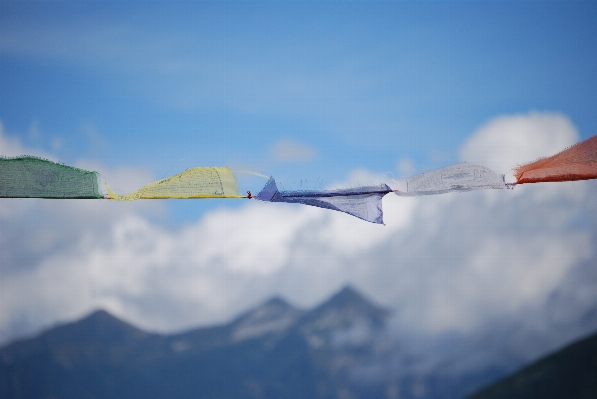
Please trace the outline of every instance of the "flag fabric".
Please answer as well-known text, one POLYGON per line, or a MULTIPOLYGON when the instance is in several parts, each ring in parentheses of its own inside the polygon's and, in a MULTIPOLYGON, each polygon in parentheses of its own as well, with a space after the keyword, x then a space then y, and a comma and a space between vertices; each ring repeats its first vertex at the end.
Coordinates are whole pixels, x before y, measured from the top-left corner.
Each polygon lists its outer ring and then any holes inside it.
POLYGON ((410 179, 405 180, 400 188, 395 191, 397 195, 404 196, 413 196, 439 194, 456 191, 468 191, 476 189, 503 189, 507 188, 503 175, 497 173, 486 167, 480 165, 463 163, 449 166, 441 169, 420 174, 410 179))
POLYGON ((98 178, 98 172, 92 172, 50 161, 45 159, 29 156, 21 156, 12 158, 0 157, 0 197, 7 198, 41 198, 64 199, 100 199, 104 197, 99 189, 98 178))
POLYGON ((364 220, 374 223, 383 224, 382 197, 392 191, 387 185, 383 184, 379 186, 354 188, 337 190, 303 191, 279 191, 274 179, 270 178, 266 185, 263 189, 255 198, 262 201, 277 202, 298 203, 343 212, 364 220))
POLYGON ((576 144, 568 148, 553 156, 542 158, 530 163, 524 164, 514 168, 514 173, 517 179, 517 184, 535 183, 544 182, 556 182, 595 179, 597 177, 597 136, 594 136, 584 141, 576 144))
POLYGON ((229 167, 196 167, 181 173, 149 184, 134 192, 121 196, 119 196, 106 186, 110 198, 115 200, 126 201, 141 199, 188 199, 211 198, 245 198, 239 192, 235 176, 229 167))

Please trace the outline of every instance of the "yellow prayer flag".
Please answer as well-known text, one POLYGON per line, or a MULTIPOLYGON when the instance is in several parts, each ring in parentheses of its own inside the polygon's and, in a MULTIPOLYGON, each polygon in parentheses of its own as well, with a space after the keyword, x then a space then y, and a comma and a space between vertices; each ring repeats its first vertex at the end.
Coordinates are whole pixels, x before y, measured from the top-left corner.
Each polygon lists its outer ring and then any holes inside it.
POLYGON ((176 175, 151 183, 136 191, 123 196, 118 196, 106 185, 110 198, 117 200, 126 201, 141 199, 174 199, 209 198, 244 198, 239 192, 235 176, 229 167, 196 167, 176 175))

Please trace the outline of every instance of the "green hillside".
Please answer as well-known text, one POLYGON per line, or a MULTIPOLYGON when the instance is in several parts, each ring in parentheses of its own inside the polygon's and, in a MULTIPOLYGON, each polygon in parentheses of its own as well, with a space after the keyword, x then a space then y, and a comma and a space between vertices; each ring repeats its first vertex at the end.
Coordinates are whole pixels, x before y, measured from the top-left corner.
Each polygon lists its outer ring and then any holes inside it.
POLYGON ((545 357, 514 374, 468 397, 467 399, 496 399, 500 398, 515 399, 597 399, 597 333, 589 337, 576 342, 552 354, 545 357))

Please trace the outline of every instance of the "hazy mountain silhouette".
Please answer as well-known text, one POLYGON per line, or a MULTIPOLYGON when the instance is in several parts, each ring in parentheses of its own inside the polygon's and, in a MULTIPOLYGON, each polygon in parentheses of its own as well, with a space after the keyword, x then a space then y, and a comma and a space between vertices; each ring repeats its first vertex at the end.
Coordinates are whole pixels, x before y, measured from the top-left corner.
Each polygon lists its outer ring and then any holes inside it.
MULTIPOLYGON (((311 310, 298 309, 280 298, 274 298, 239 316, 227 324, 168 335, 146 333, 103 311, 98 311, 79 321, 53 328, 36 337, 15 342, 0 349, 0 398, 165 398, 355 398, 387 398, 416 399, 462 398, 465 394, 505 375, 503 371, 489 368, 447 373, 445 363, 421 371, 420 363, 429 363, 424 353, 415 356, 393 336, 388 334, 385 327, 389 311, 373 304, 351 287, 346 287, 327 301, 311 310)), ((572 355, 567 361, 573 362, 578 359, 572 355)))
POLYGON ((255 398, 264 397, 305 398, 332 397, 344 381, 338 381, 325 369, 318 368, 318 360, 314 353, 335 344, 333 333, 337 327, 344 331, 367 322, 377 329, 383 328, 385 311, 373 305, 351 288, 346 288, 325 304, 311 312, 296 309, 280 298, 274 298, 225 325, 199 329, 173 335, 162 335, 146 333, 102 311, 98 311, 77 322, 56 327, 34 338, 18 341, 0 349, 0 398, 122 398, 161 398, 166 397, 187 398, 255 398), (325 341, 315 349, 307 341, 309 334, 325 334, 325 341))

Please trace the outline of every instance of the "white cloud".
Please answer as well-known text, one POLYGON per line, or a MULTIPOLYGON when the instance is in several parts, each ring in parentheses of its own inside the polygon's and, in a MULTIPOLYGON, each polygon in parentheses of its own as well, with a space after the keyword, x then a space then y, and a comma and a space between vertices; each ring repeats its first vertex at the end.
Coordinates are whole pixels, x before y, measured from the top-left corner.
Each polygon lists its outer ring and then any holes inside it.
POLYGON ((397 164, 397 168, 399 175, 399 177, 407 178, 413 176, 415 168, 412 160, 408 158, 404 158, 399 160, 397 164))
MULTIPOLYGON (((12 157, 24 155, 31 155, 53 160, 50 155, 43 151, 39 149, 29 148, 25 149, 21 143, 17 138, 11 138, 5 133, 3 124, 0 121, 0 155, 6 157, 12 157)), ((38 129, 39 128, 35 127, 31 129, 38 134, 38 129)))
POLYGON ((460 152, 461 161, 476 163, 486 166, 499 173, 508 174, 511 169, 520 164, 534 161, 538 158, 553 155, 578 141, 579 136, 572 122, 564 115, 557 113, 549 113, 529 112, 531 113, 504 116, 493 119, 479 128, 471 138, 465 143, 460 152))
POLYGON ((277 141, 270 149, 270 154, 275 161, 282 162, 293 162, 310 160, 316 157, 317 153, 315 149, 307 145, 288 139, 277 141))
MULTIPOLYGON (((313 306, 348 282, 395 311, 394 322, 399 328, 417 333, 472 332, 499 318, 543 325, 553 323, 539 311, 553 301, 554 292, 570 292, 569 285, 575 283, 575 292, 585 292, 596 284, 595 277, 569 279, 587 262, 594 262, 596 191, 595 181, 521 186, 514 189, 412 198, 384 197, 385 226, 370 224, 345 214, 300 205, 251 202, 237 209, 223 208, 208 213, 200 221, 173 228, 149 219, 140 207, 158 202, 119 203, 108 201, 30 201, 23 210, 2 217, 2 263, 0 324, 2 339, 58 321, 79 317, 100 306, 145 328, 169 331, 224 321, 271 296, 279 294, 302 306, 313 306)), ((478 130, 463 147, 462 154, 481 157, 478 163, 487 164, 514 152, 505 146, 490 144, 500 140, 513 144, 522 131, 527 139, 515 149, 521 160, 557 152, 578 135, 563 116, 536 114, 498 118, 478 130), (562 133, 542 134, 541 126, 560 124, 562 133), (524 142, 541 149, 542 153, 523 148, 524 142)), ((595 307, 592 295, 568 295, 565 303, 576 308, 579 315, 595 307)), ((380 178, 365 171, 355 171, 349 181, 380 178)))

